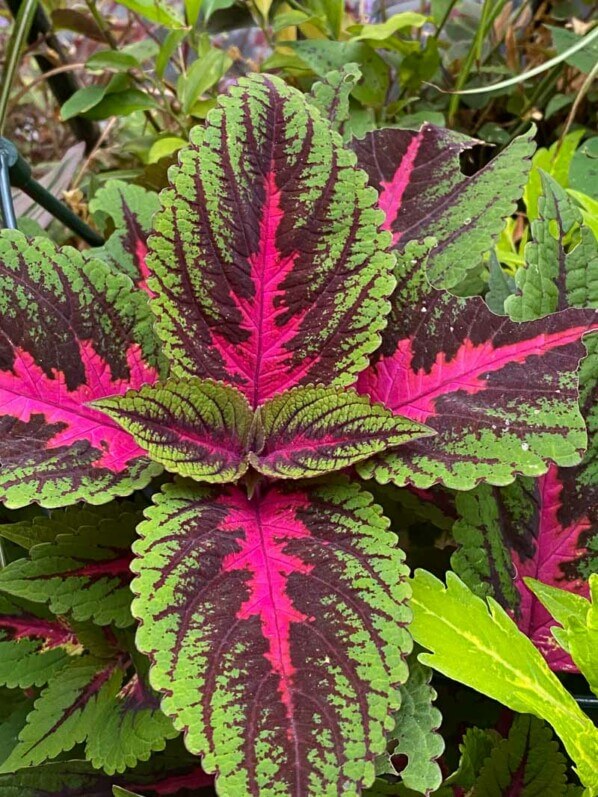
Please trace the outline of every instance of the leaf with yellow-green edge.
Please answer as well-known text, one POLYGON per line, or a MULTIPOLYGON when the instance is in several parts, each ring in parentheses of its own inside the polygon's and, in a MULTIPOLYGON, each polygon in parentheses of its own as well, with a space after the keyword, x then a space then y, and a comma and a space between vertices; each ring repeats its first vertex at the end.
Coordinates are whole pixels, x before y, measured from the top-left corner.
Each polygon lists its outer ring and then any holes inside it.
POLYGON ((123 396, 109 397, 92 405, 117 421, 154 460, 161 463, 168 470, 201 481, 211 483, 236 481, 247 470, 246 455, 253 414, 244 395, 232 386, 210 380, 171 378, 154 386, 147 385, 139 391, 130 391, 123 396))
POLYGON ((136 545, 133 613, 141 620, 136 646, 151 659, 150 682, 163 694, 162 709, 185 734, 189 751, 203 756, 202 765, 207 772, 217 771, 219 797, 268 797, 293 794, 309 797, 355 797, 375 779, 374 758, 385 750, 385 733, 393 727, 392 713, 401 702, 398 687, 408 676, 403 658, 409 651, 406 569, 393 532, 369 493, 342 477, 326 482, 258 485, 251 500, 236 486, 205 486, 183 481, 165 485, 138 530, 142 539, 136 545))
POLYGON ((430 652, 421 654, 419 660, 445 675, 469 686, 521 713, 530 713, 550 723, 575 763, 577 772, 592 797, 598 793, 598 773, 595 764, 598 759, 598 730, 551 671, 540 653, 493 598, 486 602, 472 593, 454 573, 447 572, 447 586, 427 571, 418 570, 412 580, 413 594, 411 604, 414 615, 410 629, 415 640, 430 652))
POLYGON ((332 128, 337 131, 341 131, 350 114, 350 103, 349 98, 351 93, 361 77, 361 71, 356 63, 348 63, 340 69, 331 71, 320 81, 315 82, 311 91, 311 101, 320 111, 323 116, 327 118, 332 128))
POLYGON ((333 471, 339 470, 387 449, 435 433, 431 429, 401 416, 393 416, 392 412, 380 404, 375 404, 352 389, 300 387, 268 400, 257 412, 259 421, 256 425, 257 439, 254 443, 256 453, 250 453, 250 462, 260 473, 277 478, 298 478, 318 476, 333 471))
POLYGON ((569 652, 573 660, 588 682, 593 692, 598 696, 598 574, 594 573, 589 578, 590 601, 580 595, 548 585, 531 578, 526 578, 525 583, 561 627, 551 627, 552 634, 562 647, 569 652))

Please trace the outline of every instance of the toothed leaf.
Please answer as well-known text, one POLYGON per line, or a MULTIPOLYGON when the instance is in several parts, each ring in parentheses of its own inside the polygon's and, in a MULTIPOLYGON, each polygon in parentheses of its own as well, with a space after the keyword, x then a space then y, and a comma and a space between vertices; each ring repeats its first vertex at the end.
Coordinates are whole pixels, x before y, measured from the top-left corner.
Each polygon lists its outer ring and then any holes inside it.
POLYGON ((146 262, 148 248, 147 240, 152 228, 152 219, 160 206, 158 195, 142 187, 117 180, 108 180, 95 194, 89 205, 89 209, 98 225, 108 237, 104 246, 93 249, 93 255, 109 263, 116 271, 127 274, 139 288, 149 293, 146 282, 149 272, 146 262))
POLYGON ((408 650, 405 569, 395 538, 370 495, 344 479, 327 485, 271 487, 249 499, 237 487, 205 488, 188 483, 166 485, 139 531, 143 539, 136 544, 134 613, 142 620, 136 643, 153 661, 151 684, 164 693, 162 708, 185 733, 188 750, 201 756, 204 769, 218 772, 218 790, 222 797, 296 792, 308 797, 343 794, 357 796, 361 785, 368 785, 374 780, 374 759, 385 747, 384 731, 393 725, 389 712, 399 704, 397 685, 408 676, 401 655, 408 650))
POLYGON ((46 683, 54 671, 66 664, 79 643, 72 629, 60 618, 51 617, 45 609, 0 595, 0 684, 12 688, 28 689, 33 686, 40 686, 46 683))
POLYGON ((455 287, 469 270, 477 266, 503 228, 505 219, 512 214, 523 191, 535 146, 533 142, 535 128, 517 138, 500 154, 473 176, 465 176, 460 169, 459 155, 481 142, 426 123, 418 132, 389 128, 370 132, 361 140, 353 140, 352 147, 357 154, 359 166, 367 171, 370 184, 380 192, 379 206, 385 213, 384 229, 391 230, 394 248, 402 252, 409 241, 421 241, 431 235, 436 239, 429 258, 428 271, 432 283, 447 288, 455 287))
POLYGON ((129 626, 133 621, 130 611, 131 594, 129 589, 131 556, 130 547, 135 537, 135 529, 143 516, 141 511, 127 512, 125 504, 120 514, 112 518, 104 518, 88 513, 88 523, 82 526, 74 533, 60 534, 55 541, 36 545, 31 549, 29 557, 14 561, 0 571, 0 590, 34 602, 47 603, 54 614, 71 614, 76 621, 92 620, 99 625, 114 624, 119 627, 129 626))
POLYGON ((176 373, 225 381, 241 390, 254 408, 271 396, 302 383, 349 385, 377 346, 393 285, 392 256, 384 252, 390 236, 377 230, 383 216, 376 208, 375 192, 366 186, 366 175, 354 167, 355 156, 341 146, 341 140, 300 93, 271 75, 254 75, 240 80, 209 116, 207 126, 191 133, 191 146, 180 151, 180 166, 171 172, 171 188, 161 194, 163 208, 155 220, 156 233, 150 239, 150 289, 159 294, 151 301, 158 318, 157 328, 176 373))
POLYGON ((438 482, 464 491, 482 480, 498 485, 510 483, 516 474, 537 476, 545 472, 548 461, 567 466, 579 463, 587 440, 584 421, 579 411, 576 372, 585 350, 581 335, 598 325, 598 314, 591 310, 569 309, 540 320, 518 324, 503 316, 494 316, 480 297, 463 299, 433 288, 427 280, 421 263, 412 261, 400 267, 398 288, 393 297, 393 311, 377 357, 359 379, 358 391, 384 403, 395 413, 427 425, 437 432, 436 436, 409 443, 395 451, 357 466, 363 476, 426 488, 438 482))
POLYGON ((361 77, 361 71, 357 63, 348 63, 342 69, 330 71, 323 80, 315 82, 312 88, 310 99, 328 121, 334 130, 341 132, 344 124, 349 119, 349 97, 361 77))
POLYGON ((442 782, 442 774, 437 761, 444 750, 444 742, 441 735, 436 732, 442 721, 440 711, 432 705, 437 695, 435 690, 430 686, 431 670, 420 663, 413 654, 409 661, 409 677, 406 683, 400 687, 401 697, 401 708, 395 715, 395 728, 388 737, 392 740, 397 740, 391 754, 407 756, 407 765, 400 773, 402 782, 406 787, 422 794, 429 794, 439 788, 442 782))
POLYGON ((128 393, 124 396, 105 399, 93 404, 115 420, 132 435, 140 447, 146 449, 151 457, 162 464, 168 470, 205 482, 228 482, 237 480, 247 469, 246 456, 252 413, 244 396, 234 388, 224 384, 195 378, 183 379, 172 378, 167 381, 153 386, 144 386, 140 391, 128 393))
POLYGON ((258 453, 250 456, 251 462, 260 473, 279 478, 296 478, 316 476, 341 469, 384 450, 432 433, 425 427, 404 418, 395 416, 380 404, 371 404, 367 397, 358 395, 354 390, 341 391, 331 388, 298 388, 271 399, 259 410, 260 432, 263 436, 263 448, 258 445, 258 453))
POLYGON ((0 771, 7 772, 41 763, 71 749, 94 731, 99 707, 104 701, 112 701, 118 691, 122 674, 114 664, 86 656, 70 662, 55 674, 35 702, 33 711, 27 716, 27 723, 20 734, 18 743, 4 763, 0 771))
POLYGON ((562 797, 567 794, 566 772, 566 761, 553 737, 550 728, 534 717, 528 715, 515 717, 507 738, 494 747, 471 791, 472 797, 538 797, 562 797))
POLYGON ((132 291, 130 279, 112 273, 100 261, 87 261, 73 248, 58 249, 48 238, 29 241, 18 232, 4 230, 0 236, 0 458, 0 500, 13 509, 35 501, 52 508, 82 500, 94 503, 106 502, 111 495, 124 495, 145 486, 160 467, 151 463, 128 434, 86 404, 93 399, 126 391, 157 379, 158 357, 145 297, 132 291))
POLYGON ((594 765, 598 757, 598 731, 550 669, 540 653, 500 606, 490 597, 487 603, 473 594, 451 570, 446 574, 447 586, 424 570, 418 570, 412 582, 413 594, 411 604, 414 615, 410 629, 416 642, 432 652, 419 655, 419 659, 425 664, 521 713, 531 713, 551 724, 575 763, 581 780, 588 787, 598 789, 598 773, 594 765))

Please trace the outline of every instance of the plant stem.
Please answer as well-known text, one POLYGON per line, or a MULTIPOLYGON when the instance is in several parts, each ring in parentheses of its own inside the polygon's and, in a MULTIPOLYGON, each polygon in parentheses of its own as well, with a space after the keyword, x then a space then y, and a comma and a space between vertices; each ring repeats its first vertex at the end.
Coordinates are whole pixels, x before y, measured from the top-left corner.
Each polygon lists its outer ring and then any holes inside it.
POLYGON ((4 129, 10 94, 17 71, 23 49, 37 9, 38 0, 26 0, 20 7, 8 44, 0 88, 0 136, 4 129))

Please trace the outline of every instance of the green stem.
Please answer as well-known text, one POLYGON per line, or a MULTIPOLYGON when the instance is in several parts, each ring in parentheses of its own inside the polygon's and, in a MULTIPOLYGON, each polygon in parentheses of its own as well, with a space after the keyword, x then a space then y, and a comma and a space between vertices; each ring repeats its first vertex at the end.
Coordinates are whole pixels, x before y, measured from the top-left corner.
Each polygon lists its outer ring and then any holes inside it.
POLYGON ((25 0, 20 7, 8 44, 0 88, 0 135, 3 134, 10 95, 20 60, 22 51, 31 27, 39 0, 25 0))

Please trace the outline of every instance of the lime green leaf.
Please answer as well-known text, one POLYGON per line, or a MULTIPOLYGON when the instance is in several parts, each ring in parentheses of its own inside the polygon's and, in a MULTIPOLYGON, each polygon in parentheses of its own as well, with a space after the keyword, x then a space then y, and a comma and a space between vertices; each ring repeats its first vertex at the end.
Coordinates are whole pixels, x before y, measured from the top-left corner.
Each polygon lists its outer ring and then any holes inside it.
POLYGON ((416 27, 420 28, 428 21, 428 17, 415 12, 407 11, 392 16, 383 23, 351 26, 348 31, 351 35, 352 41, 361 41, 366 40, 383 41, 394 35, 399 30, 416 27))
POLYGON ((187 114, 191 112, 195 103, 203 94, 214 86, 228 70, 232 63, 232 58, 224 51, 213 47, 202 57, 193 62, 186 75, 180 77, 177 87, 177 92, 182 105, 183 112, 187 114))
POLYGON ((585 132, 582 128, 569 133, 560 141, 555 142, 549 149, 539 148, 532 159, 532 165, 523 197, 527 210, 528 220, 533 221, 538 215, 538 204, 542 191, 542 184, 539 170, 542 170, 551 176, 562 186, 566 188, 568 184, 568 176, 572 160, 579 143, 585 132))
POLYGON ((418 570, 412 582, 413 596, 411 603, 414 614, 411 630, 414 640, 432 652, 419 656, 422 662, 521 713, 530 713, 549 722, 558 734, 576 766, 580 778, 593 795, 598 793, 598 772, 594 766, 598 756, 598 731, 549 668, 540 653, 500 606, 491 597, 487 603, 472 593, 454 573, 447 572, 447 586, 426 571, 418 570))
POLYGON ((177 136, 168 136, 156 140, 150 148, 148 155, 148 163, 156 163, 162 158, 171 156, 188 143, 183 139, 177 136))
POLYGON ((118 0, 119 4, 149 20, 150 21, 168 28, 177 28, 184 27, 184 22, 173 9, 173 4, 169 2, 162 2, 162 0, 118 0))

